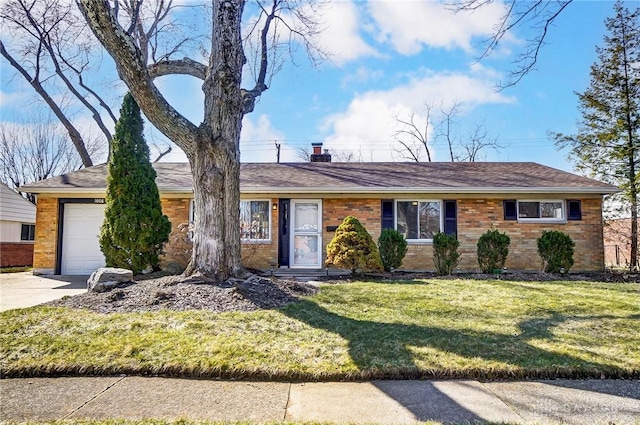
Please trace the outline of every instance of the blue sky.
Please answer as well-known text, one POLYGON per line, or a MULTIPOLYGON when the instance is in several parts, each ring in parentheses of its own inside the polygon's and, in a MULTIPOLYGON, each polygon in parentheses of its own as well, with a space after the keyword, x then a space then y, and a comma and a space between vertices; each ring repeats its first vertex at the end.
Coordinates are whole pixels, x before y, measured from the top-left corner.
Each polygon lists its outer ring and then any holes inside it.
MULTIPOLYGON (((314 68, 299 52, 294 65, 288 62, 275 77, 252 113, 244 119, 241 147, 242 161, 276 161, 275 141, 281 144, 281 161, 300 161, 296 149, 310 147, 311 142, 323 142, 325 148, 339 155, 350 153, 364 161, 402 161, 393 133, 398 129, 394 115, 405 117, 412 110, 420 123, 426 122, 425 104, 434 105, 433 114, 442 106, 457 102, 463 105, 452 134, 463 139, 473 126, 482 121, 488 133, 504 147, 498 151, 485 151, 481 158, 493 161, 533 161, 569 171, 573 168, 565 152, 558 152, 546 132, 574 133, 579 116, 575 91, 581 92, 589 85, 589 67, 596 61, 595 46, 601 45, 605 31, 604 18, 612 14, 613 1, 575 0, 560 16, 550 31, 535 70, 514 87, 497 92, 496 85, 505 79, 526 39, 533 35, 530 28, 522 27, 510 35, 492 56, 476 62, 481 50, 478 43, 487 36, 503 10, 498 1, 491 8, 470 16, 452 15, 438 2, 385 0, 365 1, 336 0, 325 11, 323 17, 325 30, 315 41, 332 55, 332 59, 314 68)), ((184 77, 168 77, 159 82, 162 91, 178 110, 197 124, 201 121, 203 101, 199 81, 184 77)), ((33 89, 13 76, 13 70, 1 60, 2 88, 0 120, 10 121, 36 105, 33 89)), ((444 146, 436 144, 432 151, 435 160, 448 161, 444 146)), ((176 147, 166 160, 185 161, 184 155, 176 147)), ((162 136, 147 125, 149 141, 162 141, 162 136)), ((125 90, 112 76, 108 80, 118 95, 125 90)), ((86 117, 74 116, 77 121, 88 123, 86 117)), ((637 7, 638 2, 628 2, 628 7, 637 7)), ((118 104, 118 96, 113 96, 114 105, 118 104)))

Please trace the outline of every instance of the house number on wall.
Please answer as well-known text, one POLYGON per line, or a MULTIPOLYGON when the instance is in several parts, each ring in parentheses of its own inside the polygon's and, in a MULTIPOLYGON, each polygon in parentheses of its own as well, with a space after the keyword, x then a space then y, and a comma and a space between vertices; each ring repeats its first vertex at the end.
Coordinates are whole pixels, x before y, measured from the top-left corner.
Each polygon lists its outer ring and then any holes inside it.
POLYGON ((95 198, 93 203, 96 204, 105 204, 105 199, 103 198, 95 198))

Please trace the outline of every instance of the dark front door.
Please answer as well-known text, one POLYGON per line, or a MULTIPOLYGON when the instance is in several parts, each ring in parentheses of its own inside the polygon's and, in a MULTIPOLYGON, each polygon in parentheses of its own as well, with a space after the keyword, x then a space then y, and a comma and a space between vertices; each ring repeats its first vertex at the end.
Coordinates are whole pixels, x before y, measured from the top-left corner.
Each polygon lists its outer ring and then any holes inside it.
POLYGON ((290 240, 290 235, 289 231, 290 217, 289 211, 290 205, 290 199, 279 199, 278 212, 279 210, 278 225, 278 265, 281 267, 289 267, 290 240))

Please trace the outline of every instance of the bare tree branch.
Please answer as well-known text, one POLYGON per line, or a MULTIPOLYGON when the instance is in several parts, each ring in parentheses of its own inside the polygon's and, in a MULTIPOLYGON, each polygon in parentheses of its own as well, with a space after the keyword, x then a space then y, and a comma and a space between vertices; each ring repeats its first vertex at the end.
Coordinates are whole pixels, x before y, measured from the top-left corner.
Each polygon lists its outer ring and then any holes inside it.
POLYGON ((156 163, 160 161, 163 157, 167 155, 172 151, 172 148, 169 144, 165 150, 160 152, 153 162, 156 163))
POLYGON ((403 119, 398 115, 394 116, 396 121, 402 127, 395 132, 393 136, 402 148, 396 151, 405 158, 419 163, 423 150, 427 157, 427 161, 431 163, 431 153, 429 143, 430 139, 429 128, 431 124, 431 105, 425 104, 426 112, 426 117, 424 121, 424 128, 420 128, 416 121, 415 111, 410 111, 408 119, 403 119))
POLYGON ((136 99, 147 117, 157 128, 185 150, 193 149, 198 130, 196 126, 174 109, 165 99, 154 84, 150 75, 143 57, 134 40, 120 25, 113 13, 108 3, 98 0, 79 0, 79 6, 86 19, 90 24, 96 36, 114 58, 118 67, 118 72, 120 76, 132 92, 136 94, 136 99), (121 65, 126 63, 131 65, 125 67, 121 65))
POLYGON ((53 99, 41 84, 38 75, 38 68, 36 68, 36 75, 32 76, 11 56, 5 48, 4 44, 0 39, 0 54, 27 80, 38 94, 39 94, 66 129, 72 142, 76 148, 82 160, 82 164, 86 167, 92 166, 93 162, 87 150, 83 139, 80 133, 66 116, 58 104, 53 99))
MULTIPOLYGON (((505 4, 506 10, 499 22, 496 26, 492 35, 484 43, 484 50, 478 60, 482 60, 491 54, 503 40, 505 36, 520 26, 529 25, 538 32, 535 36, 527 41, 525 47, 514 63, 516 67, 509 74, 507 81, 499 85, 501 90, 515 85, 519 82, 529 73, 534 70, 540 51, 544 44, 550 28, 561 13, 571 4, 574 0, 541 0, 531 1, 507 0, 505 4)), ((452 0, 448 3, 452 9, 458 12, 472 12, 494 3, 494 0, 452 0)))
POLYGON ((408 118, 395 117, 396 122, 402 127, 393 134, 400 147, 395 150, 406 159, 417 162, 421 162, 423 153, 427 152, 427 160, 431 163, 433 150, 443 142, 449 158, 453 162, 469 161, 473 162, 480 159, 480 154, 490 149, 497 151, 503 148, 495 138, 490 137, 487 130, 485 121, 478 122, 467 135, 461 136, 460 131, 456 129, 458 116, 462 107, 461 103, 456 102, 447 109, 442 104, 439 109, 440 120, 434 125, 433 107, 425 103, 426 115, 424 122, 424 128, 417 122, 415 112, 411 111, 408 118), (434 126, 433 137, 429 130, 430 126, 434 126))
POLYGON ((430 139, 429 128, 431 124, 431 105, 425 104, 426 112, 426 117, 424 123, 424 128, 420 128, 416 121, 415 112, 411 111, 408 119, 403 119, 398 115, 394 116, 396 121, 402 128, 394 133, 394 137, 399 144, 403 147, 396 151, 407 159, 420 163, 422 152, 426 153, 428 162, 432 161, 429 143, 430 139))
POLYGON ((149 65, 148 69, 150 77, 153 78, 173 74, 190 75, 199 79, 204 80, 206 76, 207 66, 191 59, 187 58, 184 58, 180 60, 165 60, 149 65))
MULTIPOLYGON (((20 192, 20 187, 26 184, 78 169, 83 165, 78 153, 70 143, 63 130, 53 121, 52 117, 45 119, 38 117, 28 117, 21 122, 3 125, 0 129, 0 181, 20 192)), ((33 195, 21 192, 26 198, 35 203, 35 199, 33 195)))

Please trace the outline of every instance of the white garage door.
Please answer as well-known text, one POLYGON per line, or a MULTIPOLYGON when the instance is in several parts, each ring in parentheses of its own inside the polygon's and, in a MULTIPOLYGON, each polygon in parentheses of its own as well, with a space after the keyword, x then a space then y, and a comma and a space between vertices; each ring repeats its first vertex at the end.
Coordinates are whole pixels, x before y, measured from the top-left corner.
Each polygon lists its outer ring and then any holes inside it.
POLYGON ((105 266, 105 260, 99 246, 99 233, 104 218, 105 204, 75 204, 67 203, 64 207, 64 221, 62 241, 62 250, 61 271, 62 275, 89 275, 98 268, 105 266))

